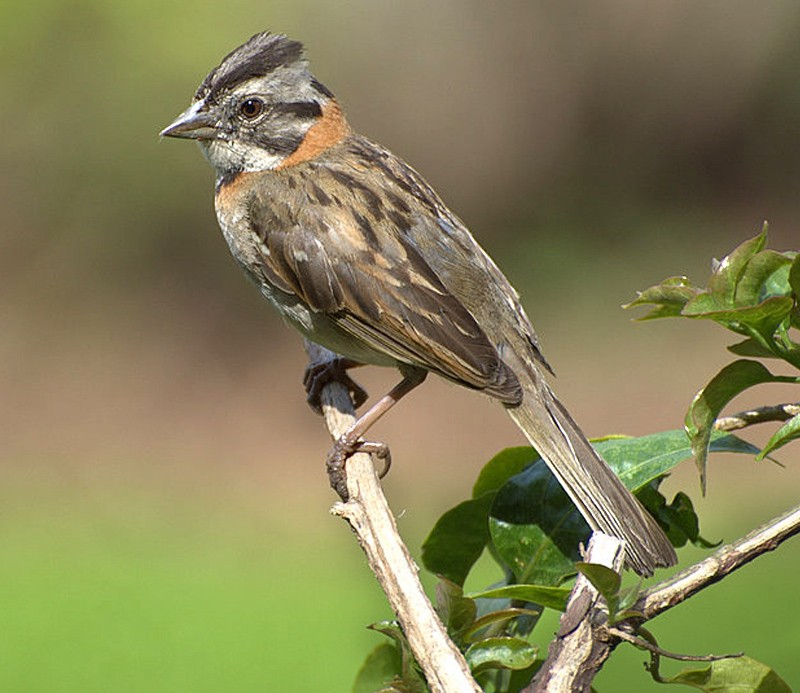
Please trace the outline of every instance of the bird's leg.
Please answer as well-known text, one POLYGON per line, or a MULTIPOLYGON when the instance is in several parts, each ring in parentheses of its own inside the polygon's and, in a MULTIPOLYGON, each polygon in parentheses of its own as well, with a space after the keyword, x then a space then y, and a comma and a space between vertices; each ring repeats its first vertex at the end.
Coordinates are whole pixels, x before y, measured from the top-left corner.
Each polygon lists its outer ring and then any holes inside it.
POLYGON ((318 414, 322 414, 320 399, 322 388, 330 382, 338 382, 347 387, 352 398, 356 409, 362 405, 368 398, 367 392, 350 377, 346 370, 364 365, 351 359, 343 357, 337 357, 331 360, 310 364, 306 368, 303 378, 303 382, 307 395, 307 400, 309 404, 318 414))
POLYGON ((427 375, 427 371, 415 369, 406 369, 403 374, 404 378, 350 426, 348 430, 336 441, 327 458, 327 469, 331 485, 343 500, 347 502, 348 494, 346 479, 346 460, 357 451, 373 454, 384 462, 384 468, 379 476, 383 478, 391 466, 391 455, 388 447, 385 443, 365 441, 360 439, 374 423, 375 423, 401 399, 424 381, 427 375))

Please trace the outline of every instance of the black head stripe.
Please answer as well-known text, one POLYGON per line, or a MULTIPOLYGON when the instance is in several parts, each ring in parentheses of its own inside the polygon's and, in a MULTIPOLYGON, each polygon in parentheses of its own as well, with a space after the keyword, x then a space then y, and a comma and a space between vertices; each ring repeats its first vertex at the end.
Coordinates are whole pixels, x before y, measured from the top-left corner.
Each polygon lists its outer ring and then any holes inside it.
POLYGON ((320 104, 313 101, 308 102, 300 102, 278 103, 272 106, 273 113, 279 113, 301 119, 311 119, 319 117, 323 114, 320 104))
POLYGON ((302 44, 283 35, 274 35, 267 32, 262 32, 253 36, 245 43, 228 54, 222 61, 205 79, 198 89, 195 98, 213 98, 221 91, 252 78, 265 76, 281 66, 287 66, 304 59, 302 44))

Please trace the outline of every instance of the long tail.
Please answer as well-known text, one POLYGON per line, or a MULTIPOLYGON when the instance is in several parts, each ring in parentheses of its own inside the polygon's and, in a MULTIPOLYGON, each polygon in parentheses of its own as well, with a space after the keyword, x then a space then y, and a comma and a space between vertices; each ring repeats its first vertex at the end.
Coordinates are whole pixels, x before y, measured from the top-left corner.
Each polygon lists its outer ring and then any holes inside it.
POLYGON ((507 409, 509 414, 542 457, 592 529, 598 530, 624 540, 627 564, 640 575, 650 576, 656 568, 674 565, 677 561, 676 553, 663 531, 593 448, 565 408, 558 400, 543 379, 534 376, 535 382, 524 384, 525 396, 521 406, 507 409))

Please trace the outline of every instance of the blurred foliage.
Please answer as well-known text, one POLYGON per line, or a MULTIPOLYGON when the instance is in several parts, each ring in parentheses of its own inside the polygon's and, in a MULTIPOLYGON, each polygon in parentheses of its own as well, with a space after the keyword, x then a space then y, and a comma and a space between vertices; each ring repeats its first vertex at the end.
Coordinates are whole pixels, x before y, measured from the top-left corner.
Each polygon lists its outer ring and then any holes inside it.
MULTIPOLYGON (((394 147, 428 176, 479 235, 518 233, 522 239, 534 228, 572 229, 586 244, 613 244, 641 233, 643 220, 652 215, 698 214, 713 208, 724 215, 758 200, 757 213, 780 219, 788 207, 796 209, 793 186, 800 164, 800 87, 793 77, 800 55, 795 39, 800 11, 791 1, 720 11, 716 4, 675 3, 657 8, 618 0, 583 4, 579 12, 515 0, 500 7, 452 2, 397 6, 350 1, 331 6, 311 0, 235 1, 222 14, 214 3, 104 3, 91 0, 4 4, 0 11, 2 118, 14 127, 0 143, 5 173, 0 198, 5 214, 0 246, 7 274, 55 265, 84 290, 102 284, 106 290, 167 272, 199 287, 206 285, 223 255, 211 211, 211 174, 197 153, 158 142, 156 132, 187 104, 203 75, 234 45, 263 27, 286 31, 305 41, 315 70, 343 100, 358 128, 394 147)), ((558 243, 536 232, 536 243, 558 243)))

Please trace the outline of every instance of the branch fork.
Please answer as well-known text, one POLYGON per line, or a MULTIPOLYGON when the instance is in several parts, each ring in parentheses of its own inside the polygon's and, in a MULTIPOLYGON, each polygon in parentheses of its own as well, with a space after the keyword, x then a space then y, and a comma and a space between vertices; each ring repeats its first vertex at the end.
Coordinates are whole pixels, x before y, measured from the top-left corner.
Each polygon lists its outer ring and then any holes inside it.
MULTIPOLYGON (((547 660, 525 693, 568 693, 590 690, 592 680, 615 647, 645 622, 675 606, 766 552, 775 549, 787 539, 800 533, 800 509, 799 505, 733 543, 723 547, 707 558, 646 590, 630 610, 640 614, 608 628, 606 611, 601 596, 582 574, 578 577, 547 660)), ((331 512, 349 523, 392 608, 433 693, 480 693, 481 689, 472 677, 465 659, 453 642, 424 592, 418 576, 418 569, 399 535, 395 521, 382 490, 371 456, 361 451, 347 458, 345 474, 348 501, 335 503, 331 512)), ((350 387, 332 380, 321 389, 320 404, 327 428, 336 442, 356 421, 350 387)), ((586 560, 620 572, 624 558, 622 541, 595 531, 587 547, 586 560)), ((769 411, 737 415, 735 428, 792 414, 793 404, 769 411)), ((306 347, 312 367, 338 357, 333 353, 307 340, 306 347)))

